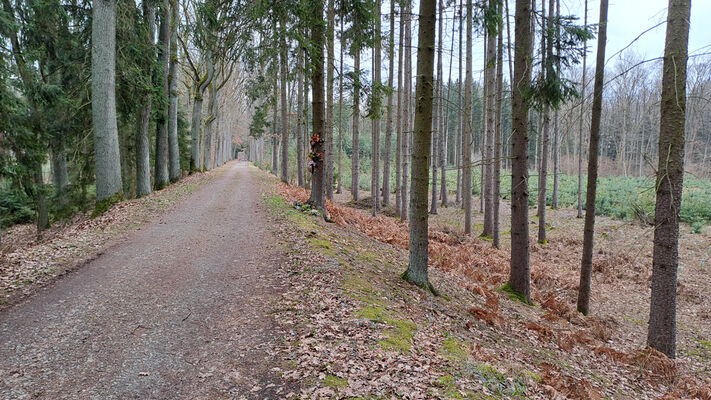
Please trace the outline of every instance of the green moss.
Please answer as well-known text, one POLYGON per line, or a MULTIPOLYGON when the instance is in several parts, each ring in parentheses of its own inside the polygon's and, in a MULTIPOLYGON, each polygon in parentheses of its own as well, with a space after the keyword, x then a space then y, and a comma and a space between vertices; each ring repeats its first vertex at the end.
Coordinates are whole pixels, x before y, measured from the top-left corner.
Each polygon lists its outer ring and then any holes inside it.
POLYGON ((457 361, 461 362, 466 361, 469 355, 468 349, 466 344, 457 339, 450 336, 445 338, 438 352, 442 356, 447 359, 451 361, 457 361))
POLYGON ((631 322, 634 324, 642 326, 646 325, 646 322, 643 321, 627 315, 622 315, 622 318, 631 322))
POLYGON ((379 306, 385 306, 386 302, 382 298, 383 296, 377 291, 365 280, 358 276, 350 275, 341 281, 341 287, 348 296, 367 304, 379 306))
POLYGON ((522 395, 526 389, 526 385, 518 378, 509 379, 509 378, 506 374, 502 373, 492 366, 485 363, 475 364, 472 369, 472 375, 480 381, 483 385, 485 387, 498 396, 503 396, 507 398, 516 397, 522 395))
POLYGON ((328 375, 321 383, 322 386, 329 387, 333 389, 340 389, 344 388, 348 386, 348 380, 346 379, 339 378, 333 375, 328 375))
POLYGON ((113 205, 123 200, 124 196, 123 191, 119 191, 108 198, 100 201, 96 201, 95 207, 90 217, 92 219, 97 217, 103 214, 109 210, 113 205))
POLYGON ((538 383, 542 382, 542 377, 538 374, 534 372, 528 370, 524 370, 523 369, 522 374, 529 377, 534 381, 538 383))
POLYGON ((701 339, 693 339, 697 342, 704 348, 708 351, 711 352, 711 341, 709 341, 701 339))
POLYGON ((395 318, 391 312, 386 311, 384 307, 378 306, 366 306, 357 311, 356 315, 362 318, 370 320, 374 322, 386 324, 388 326, 383 333, 384 338, 377 343, 384 349, 405 352, 410 351, 412 346, 411 342, 414 336, 416 329, 416 325, 408 320, 395 318))
POLYGON ((534 303, 529 303, 523 293, 517 291, 511 287, 509 283, 505 283, 501 288, 500 286, 499 291, 505 293, 510 300, 515 301, 519 301, 525 304, 532 305, 534 303))

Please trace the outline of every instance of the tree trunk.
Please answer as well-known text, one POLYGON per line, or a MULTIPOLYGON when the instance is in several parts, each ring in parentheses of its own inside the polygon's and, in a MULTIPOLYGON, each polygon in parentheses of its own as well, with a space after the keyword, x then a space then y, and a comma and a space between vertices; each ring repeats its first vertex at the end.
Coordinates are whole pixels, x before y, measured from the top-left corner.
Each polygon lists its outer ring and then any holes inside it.
POLYGON ((529 0, 516 0, 515 23, 515 49, 514 80, 512 84, 512 102, 513 136, 511 200, 511 256, 509 285, 511 289, 522 295, 526 302, 530 302, 530 265, 528 201, 529 196, 528 181, 528 112, 529 106, 526 96, 530 89, 532 57, 531 14, 531 4, 529 0))
MULTIPOLYGON (((208 115, 205 121, 203 148, 203 166, 205 171, 213 169, 212 158, 212 150, 214 139, 212 134, 213 130, 213 123, 216 117, 213 113, 215 102, 215 95, 216 93, 214 80, 208 87, 208 115)), ((208 62, 212 65, 212 60, 208 62)))
MULTIPOLYGON (((404 121, 403 116, 403 63, 405 19, 404 18, 402 3, 400 3, 400 13, 398 49, 398 66, 397 89, 396 140, 395 169, 396 174, 395 191, 395 214, 402 219, 402 153, 402 142, 404 121)), ((392 3, 397 0, 391 0, 392 3)))
POLYGON ((297 65, 297 124, 296 128, 297 142, 297 181, 299 187, 305 187, 304 170, 304 150, 303 152, 304 140, 302 134, 302 128, 304 108, 303 90, 304 80, 303 62, 304 54, 303 55, 304 50, 300 47, 298 52, 297 65))
MULTIPOLYGON (((344 47, 342 43, 340 47, 339 70, 339 131, 338 154, 338 179, 337 192, 338 194, 342 193, 342 182, 343 178, 342 167, 342 156, 343 148, 342 144, 343 134, 343 83, 344 68, 343 66, 344 52, 344 47)), ((340 29, 341 37, 343 36, 343 20, 341 20, 341 25, 340 29)))
POLYGON ((326 157, 325 161, 326 165, 325 176, 325 195, 327 199, 333 199, 334 173, 333 149, 334 123, 334 92, 333 94, 335 59, 334 49, 335 23, 335 9, 334 0, 328 0, 327 20, 327 54, 328 60, 326 64, 326 120, 325 135, 326 157))
POLYGON ((325 151, 323 137, 325 131, 324 76, 324 27, 323 20, 324 7, 323 0, 315 0, 312 2, 314 9, 311 15, 316 18, 315 22, 311 29, 311 40, 312 48, 311 61, 313 66, 312 71, 313 105, 312 103, 313 123, 313 137, 311 141, 311 152, 315 155, 314 162, 314 168, 312 188, 309 201, 314 207, 322 211, 325 218, 327 217, 325 206, 324 186, 323 181, 325 177, 323 153, 325 151))
MULTIPOLYGON (((486 103, 486 143, 484 160, 485 178, 483 194, 485 203, 484 212, 484 225, 482 235, 488 237, 493 237, 494 211, 494 201, 493 197, 494 187, 494 166, 493 162, 494 156, 495 121, 496 91, 495 85, 496 69, 496 31, 493 29, 489 29, 487 37, 485 79, 487 88, 486 103)), ((493 10, 496 6, 496 0, 489 0, 489 7, 493 10)))
MULTIPOLYGON (((136 133, 136 196, 141 197, 151 193, 151 184, 149 138, 150 118, 152 102, 152 96, 150 91, 147 91, 143 98, 138 114, 139 121, 136 133)), ((144 39, 150 48, 154 46, 155 28, 155 9, 150 4, 148 0, 144 0, 142 4, 145 34, 144 39)), ((150 77, 152 73, 153 62, 149 62, 143 66, 145 75, 150 77)))
POLYGON ((281 167, 280 169, 282 182, 288 183, 288 147, 289 138, 287 104, 287 89, 288 69, 287 65, 288 61, 288 49, 286 39, 287 30, 285 20, 286 16, 284 11, 280 24, 281 31, 279 37, 280 57, 280 124, 281 146, 281 167))
POLYGON ((403 118, 402 116, 403 131, 401 141, 402 172, 401 207, 401 220, 406 221, 409 217, 409 204, 408 187, 410 136, 410 123, 411 119, 410 114, 411 86, 412 71, 411 64, 411 11, 412 5, 411 0, 405 0, 405 10, 403 10, 403 18, 405 19, 404 40, 404 50, 403 88, 404 92, 403 107, 403 118))
POLYGON ((96 188, 97 203, 108 199, 122 191, 122 184, 117 123, 115 97, 116 19, 116 2, 112 0, 97 0, 93 3, 92 18, 92 118, 94 138, 96 188))
POLYGON ((463 12, 463 0, 460 0, 459 15, 459 30, 458 61, 458 102, 457 102, 459 109, 457 113, 457 137, 455 145, 456 151, 455 156, 456 160, 455 164, 457 168, 457 184, 455 202, 458 203, 462 200, 462 181, 463 139, 464 118, 462 118, 462 91, 463 87, 462 74, 462 57, 463 31, 462 27, 464 23, 463 12))
POLYGON ((374 217, 380 207, 380 197, 379 193, 380 189, 380 132, 381 134, 380 119, 381 109, 380 105, 382 101, 380 88, 381 82, 381 14, 380 10, 381 6, 381 0, 376 0, 375 29, 375 36, 373 52, 373 95, 375 98, 373 104, 377 105, 373 111, 372 123, 372 144, 371 187, 371 196, 373 204, 372 211, 374 217))
MULTIPOLYGON (((495 115, 494 143, 493 194, 493 228, 492 232, 493 246, 500 249, 500 200, 501 170, 502 126, 503 79, 503 27, 500 23, 497 38, 496 84, 495 89, 496 94, 495 115)), ((498 4, 499 14, 503 13, 503 6, 498 4)))
POLYGON ((178 70, 178 52, 177 47, 178 41, 177 32, 177 28, 180 22, 178 0, 170 0, 171 8, 170 37, 170 49, 169 72, 168 76, 169 84, 169 101, 168 122, 169 178, 171 182, 175 182, 179 180, 181 176, 180 158, 178 136, 178 81, 179 77, 178 70))
MULTIPOLYGON (((538 191, 538 243, 543 244, 547 243, 546 232, 547 183, 549 151, 550 143, 550 106, 546 103, 543 108, 543 126, 541 139, 542 143, 541 147, 540 164, 538 191)), ((546 44, 541 51, 545 54, 543 64, 545 79, 549 79, 553 72, 553 63, 552 38, 550 33, 553 28, 554 4, 554 0, 549 0, 547 28, 541 32, 546 44)))
MULTIPOLYGON (((582 69, 582 76, 580 104, 580 113, 578 122, 579 124, 578 128, 579 132, 578 155, 578 180, 577 203, 577 218, 583 218, 583 203, 582 199, 583 183, 583 147, 584 141, 583 122, 585 99, 586 77, 587 40, 585 40, 583 45, 585 50, 583 54, 582 69)), ((587 29, 588 11, 588 0, 585 0, 584 25, 587 29)))
POLYGON ((679 222, 682 196, 684 156, 684 132, 686 105, 686 81, 690 9, 690 0, 669 0, 666 38, 662 82, 659 148, 659 160, 656 184, 656 201, 650 314, 647 344, 672 358, 676 357, 676 319, 679 222))
MULTIPOLYGON (((391 163, 391 149, 393 125, 393 94, 391 90, 388 94, 387 103, 386 129, 385 140, 385 149, 383 171, 382 198, 382 204, 384 208, 390 205, 390 179, 391 173, 390 169, 391 163)), ((394 61, 395 31, 395 0, 390 0, 390 29, 388 47, 388 61, 389 59, 388 73, 389 73, 387 86, 392 89, 394 81, 394 61)))
MULTIPOLYGON (((444 139, 441 148, 440 158, 441 176, 441 191, 440 198, 442 207, 448 207, 448 191, 446 179, 447 177, 448 153, 449 155, 448 147, 450 126, 449 121, 450 99, 452 84, 451 78, 452 74, 452 65, 454 44, 455 32, 455 23, 453 20, 452 27, 452 32, 451 45, 449 50, 450 54, 448 75, 447 98, 440 108, 441 122, 442 130, 444 139)), ((439 15, 440 21, 444 21, 444 11, 446 6, 442 0, 440 3, 440 13, 439 15)), ((443 78, 440 82, 440 96, 443 96, 443 78)))
MULTIPOLYGON (((552 198, 552 209, 558 209, 559 185, 560 159, 560 143, 559 120, 559 110, 557 107, 554 112, 554 139, 553 150, 554 172, 553 170, 554 178, 554 182, 552 198)), ((560 54, 560 48, 558 44, 556 44, 556 74, 561 75, 560 54)), ((556 16, 560 18, 560 0, 556 0, 556 16)), ((560 24, 556 24, 556 32, 557 36, 560 36, 560 24)))
POLYGON ((472 0, 467 0, 466 43, 465 89, 464 104, 464 122, 462 140, 462 204, 464 211, 464 233, 469 236, 472 231, 472 165, 471 154, 472 132, 472 41, 473 15, 473 9, 472 0))
MULTIPOLYGON (((155 190, 160 190, 169 184, 168 158, 168 110, 165 106, 165 100, 157 110, 156 140, 154 174, 154 186, 155 190)), ((170 24, 171 15, 169 2, 165 0, 160 3, 161 19, 159 34, 159 66, 160 78, 158 82, 157 81, 161 96, 167 99, 169 86, 168 85, 168 79, 170 55, 170 24)))
POLYGON ((353 55, 354 59, 354 75, 353 96, 352 149, 351 193, 354 201, 358 201, 360 199, 359 192, 359 142, 360 96, 361 85, 360 84, 360 49, 356 49, 353 55))
POLYGON ((417 69, 416 98, 414 129, 412 161, 412 191, 410 199, 412 209, 411 213, 409 251, 409 264, 403 278, 416 284, 421 287, 436 293, 428 278, 428 215, 427 211, 428 201, 428 169, 431 140, 434 81, 433 77, 436 13, 436 0, 420 0, 417 69))
POLYGON ((585 315, 589 313, 589 309, 592 270, 596 191, 598 172, 598 160, 600 133, 600 122, 602 110, 602 100, 604 80, 605 47, 606 41, 608 5, 608 0, 601 0, 598 34, 598 43, 593 100, 592 109, 588 169, 583 250, 581 264, 581 269, 579 289, 577 304, 577 310, 585 315))

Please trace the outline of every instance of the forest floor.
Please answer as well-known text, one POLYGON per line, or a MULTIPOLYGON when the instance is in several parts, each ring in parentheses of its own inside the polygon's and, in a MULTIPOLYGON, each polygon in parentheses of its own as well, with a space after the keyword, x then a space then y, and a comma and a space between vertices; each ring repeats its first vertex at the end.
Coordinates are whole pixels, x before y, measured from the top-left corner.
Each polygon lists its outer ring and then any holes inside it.
POLYGON ((284 336, 271 313, 279 294, 286 290, 285 249, 274 234, 280 228, 269 215, 260 196, 260 183, 249 164, 232 162, 209 173, 187 178, 173 188, 119 205, 100 218, 66 226, 67 234, 57 234, 41 243, 17 247, 10 253, 3 253, 3 274, 8 259, 15 272, 38 278, 24 286, 35 293, 13 297, 13 304, 0 311, 0 399, 198 399, 281 398, 298 389, 298 382, 283 378, 279 373, 284 357, 278 358, 284 336), (74 271, 56 279, 51 277, 72 267, 74 271), (34 265, 46 265, 44 274, 30 267, 34 265), (19 258, 29 261, 24 264, 14 261, 19 258), (83 250, 69 253, 78 246, 83 250), (78 265, 83 257, 89 261, 78 265))
MULTIPOLYGON (((307 199, 307 191, 279 183, 276 177, 246 164, 232 163, 209 173, 195 175, 147 198, 123 203, 97 220, 84 220, 64 228, 71 234, 17 246, 0 260, 25 260, 25 264, 14 262, 16 273, 40 277, 14 291, 0 317, 0 398, 360 399, 602 399, 711 399, 711 280, 707 279, 711 234, 682 231, 679 297, 679 360, 673 361, 644 347, 649 297, 651 229, 641 224, 598 218, 592 316, 583 317, 574 310, 583 223, 572 210, 549 211, 549 244, 532 246, 533 307, 523 304, 500 290, 508 275, 508 213, 502 206, 502 250, 493 249, 487 239, 462 235, 462 211, 452 206, 431 217, 430 278, 442 296, 435 296, 399 278, 407 265, 407 225, 385 215, 374 217, 343 193, 327 206, 335 223, 326 223, 305 207, 294 207, 307 199), (54 272, 37 273, 38 259, 53 263, 54 272), (69 266, 83 265, 58 280, 51 277, 69 266), (62 256, 76 247, 83 248, 54 263, 53 248, 62 256)), ((475 213, 475 230, 481 230, 481 216, 475 213)), ((531 216, 531 233, 536 234, 537 219, 531 216)))
MULTIPOLYGON (((694 235, 684 226, 681 244, 678 357, 675 361, 645 347, 651 268, 651 228, 634 223, 599 217, 596 232, 595 274, 591 316, 584 317, 575 311, 583 222, 575 217, 575 210, 549 211, 549 242, 545 245, 532 244, 532 278, 534 307, 526 305, 500 289, 508 277, 508 211, 502 212, 503 250, 492 249, 490 240, 462 235, 463 212, 456 207, 445 208, 431 218, 430 245, 430 277, 442 296, 436 297, 400 279, 407 265, 407 225, 387 216, 370 217, 369 198, 352 205, 349 193, 340 195, 327 207, 336 224, 326 224, 292 208, 290 203, 306 201, 305 190, 278 184, 286 202, 272 201, 298 229, 293 235, 301 235, 302 255, 294 262, 299 278, 287 295, 293 305, 285 308, 283 323, 298 324, 301 315, 312 315, 292 344, 297 363, 287 376, 301 380, 305 398, 425 398, 652 399, 711 399, 711 280, 707 279, 711 237, 708 232, 694 235)), ((532 215, 530 227, 534 243, 538 219, 532 215)), ((477 214, 475 228, 481 230, 481 215, 477 214)))

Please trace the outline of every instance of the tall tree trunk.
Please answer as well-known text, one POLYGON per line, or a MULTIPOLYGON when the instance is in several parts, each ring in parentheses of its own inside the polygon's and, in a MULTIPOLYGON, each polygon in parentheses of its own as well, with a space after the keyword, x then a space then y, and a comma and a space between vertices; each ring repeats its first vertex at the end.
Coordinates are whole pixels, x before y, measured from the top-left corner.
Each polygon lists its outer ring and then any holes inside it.
POLYGON ((459 15, 459 30, 458 61, 458 94, 457 131, 457 137, 455 146, 456 150, 455 158, 456 156, 457 178, 457 185, 455 202, 458 203, 462 200, 462 181, 463 137, 464 120, 462 117, 463 112, 462 105, 462 91, 463 87, 462 74, 462 59, 463 31, 462 27, 464 23, 463 12, 463 0, 460 0, 459 15))
POLYGON ((515 23, 515 49, 514 80, 512 84, 512 102, 513 136, 511 200, 511 256, 509 285, 511 289, 521 294, 526 301, 530 303, 530 266, 528 200, 529 196, 528 181, 528 112, 529 106, 526 96, 530 89, 532 59, 531 12, 531 4, 529 0, 516 0, 515 23))
MULTIPOLYGON (((402 2, 400 2, 400 13, 398 49, 397 103, 396 126, 396 143, 395 166, 396 177, 395 188, 395 212, 398 217, 402 218, 402 158, 402 142, 404 122, 403 115, 403 62, 405 21, 403 11, 402 2)), ((391 0, 392 3, 397 0, 391 0)))
MULTIPOLYGON (((583 148, 584 144, 583 121, 585 100, 586 78, 587 40, 583 42, 584 49, 582 65, 582 77, 580 103, 580 112, 578 122, 578 131, 579 135, 578 150, 578 180, 577 203, 577 218, 583 218, 583 203, 582 199, 583 183, 583 148)), ((584 21, 584 25, 587 29, 588 13, 588 0, 585 0, 584 21)))
POLYGON ((334 80, 335 58, 334 48, 335 26, 335 9, 334 0, 328 0, 327 20, 327 54, 328 60, 326 64, 326 120, 325 135, 326 157, 325 161, 326 165, 325 176, 325 195, 327 199, 333 199, 334 176, 334 152, 333 147, 334 125, 334 80))
POLYGON ((602 109, 602 101, 604 78, 604 71, 608 7, 608 0, 601 0, 598 34, 598 42, 591 124, 588 169, 584 237, 579 290, 577 304, 577 310, 585 315, 589 313, 590 309, 589 305, 590 299, 591 280, 592 270, 596 191, 598 172, 598 160, 600 133, 600 124, 602 109))
POLYGON ((466 68, 464 105, 464 121, 462 140, 462 204, 464 211, 464 233, 470 235, 472 231, 472 165, 471 154, 472 132, 472 41, 473 15, 473 9, 472 0, 467 0, 466 33, 466 68))
POLYGON ((381 83, 381 0, 376 0, 375 27, 375 37, 373 51, 373 85, 374 89, 372 94, 376 97, 373 103, 378 106, 373 110, 371 137, 372 139, 371 196, 373 204, 372 211, 374 217, 380 207, 380 198, 379 194, 380 188, 380 138, 381 128, 380 124, 381 104, 381 91, 380 87, 381 83))
MULTIPOLYGON (((496 68, 496 33, 495 29, 488 29, 487 36, 485 77, 486 85, 486 143, 484 160, 485 172, 485 179, 483 192, 485 204, 484 211, 484 224, 482 236, 493 237, 494 211, 494 201, 493 197, 494 187, 494 166, 493 162, 494 156, 495 120, 496 92, 495 84, 496 68)), ((495 9, 497 0, 489 0, 489 9, 495 9)))
MULTIPOLYGON (((550 106, 546 103, 543 108, 543 124, 539 179, 538 190, 538 243, 543 244, 547 243, 546 234, 547 180, 550 139, 550 106)), ((546 44, 541 51, 545 54, 542 68, 544 69, 545 79, 549 79, 553 72, 553 56, 551 32, 553 28, 554 4, 554 0, 549 0, 547 24, 547 28, 541 32, 546 44)), ((542 9, 545 14, 545 8, 542 9)))
POLYGON ((410 225, 409 258, 409 265, 402 277, 421 287, 436 293, 428 278, 428 215, 427 211, 428 201, 428 170, 432 123, 434 81, 433 77, 436 13, 436 0, 420 0, 417 67, 416 98, 412 161, 412 191, 410 199, 412 209, 410 225))
POLYGON ((278 176, 279 167, 278 162, 278 145, 279 141, 277 133, 277 119, 278 97, 278 80, 277 67, 274 68, 273 101, 272 130, 272 173, 276 176, 278 176))
MULTIPOLYGON (((139 120, 136 133, 136 196, 141 197, 151 193, 151 181, 149 140, 150 118, 152 102, 152 96, 150 91, 147 91, 143 98, 138 114, 139 120)), ((148 0, 143 0, 142 7, 143 10, 144 34, 143 38, 150 47, 154 47, 155 27, 155 9, 148 0)), ((143 66, 146 76, 152 76, 153 63, 150 61, 143 66)))
POLYGON ((97 203, 122 192, 122 183, 115 98, 116 22, 116 0, 97 0, 93 2, 92 19, 92 119, 94 135, 95 166, 97 203))
MULTIPOLYGON (((343 178, 342 167, 342 157, 343 147, 342 143, 343 135, 343 83, 344 68, 343 66, 344 52, 344 47, 342 42, 340 47, 339 68, 339 131, 338 154, 338 178, 337 193, 342 193, 342 182, 343 178)), ((341 24, 340 28, 341 38, 343 35, 343 19, 341 19, 341 24)))
MULTIPOLYGON (((154 174, 154 186, 155 190, 160 190, 169 184, 168 160, 168 110, 166 106, 167 101, 162 101, 157 113, 156 140, 154 174)), ((159 67, 160 77, 158 84, 160 91, 161 97, 167 99, 169 86, 168 85, 168 79, 170 55, 170 22, 171 16, 169 0, 163 0, 160 5, 161 20, 159 32, 159 67)))
MULTIPOLYGON (((192 142, 191 153, 191 172, 202 171, 204 164, 202 157, 204 144, 203 137, 202 110, 204 99, 204 92, 211 83, 214 76, 214 67, 211 63, 207 63, 207 70, 202 77, 195 76, 193 100, 194 98, 191 126, 191 138, 192 142)), ((209 59, 212 55, 208 50, 205 59, 209 59)))
MULTIPOLYGON (((204 170, 210 170, 213 168, 212 157, 212 150, 214 139, 213 134, 213 124, 216 117, 213 113, 215 102, 216 87, 214 80, 208 87, 208 115, 205 121, 203 148, 203 164, 204 170)), ((212 59, 208 62, 212 65, 212 59)))
MULTIPOLYGON (((323 21, 324 7, 323 0, 315 0, 312 2, 314 9, 311 15, 317 18, 311 29, 311 38, 312 48, 311 61, 313 66, 312 73, 313 101, 312 107, 313 117, 313 138, 311 141, 311 152, 316 155, 324 153, 324 141, 322 140, 325 131, 324 70, 324 26, 323 21)), ((323 157, 316 156, 314 160, 314 168, 312 188, 309 201, 313 206, 322 211, 324 217, 326 217, 324 188, 323 181, 325 177, 324 165, 324 161, 323 157)))
MULTIPOLYGON (((503 92, 503 25, 499 24, 497 39, 496 83, 495 90, 496 94, 495 115, 494 143, 493 194, 493 229, 492 233, 493 245, 496 248, 500 248, 500 199, 502 142, 502 114, 503 92)), ((503 12, 502 4, 498 4, 499 15, 503 12)))
MULTIPOLYGON (((441 204, 444 208, 448 206, 447 172, 449 148, 448 144, 449 140, 450 125, 449 122, 450 98, 452 86, 452 65, 456 23, 453 19, 452 26, 452 36, 451 41, 448 77, 447 96, 446 102, 443 102, 440 108, 441 119, 441 123, 444 141, 441 147, 440 159, 441 173, 441 192, 440 196, 441 204)), ((440 13, 439 15, 440 21, 444 21, 444 11, 446 6, 442 0, 440 3, 440 13)), ((443 96, 443 78, 440 82, 440 95, 443 96)))
MULTIPOLYGON (((554 112, 554 133, 553 137, 554 139, 553 150, 554 172, 553 170, 554 178, 554 182, 552 198, 552 209, 558 209, 560 160, 560 143, 559 120, 559 108, 557 107, 554 112)), ((556 40, 556 74, 560 75, 561 71, 560 58, 560 51, 559 42, 556 40)), ((560 18, 560 0, 556 0, 556 16, 560 18)), ((560 24, 556 24, 556 36, 560 37, 560 24)))
POLYGON ((437 100, 433 118, 432 157, 432 196, 430 213, 437 214, 437 201, 439 193, 437 188, 438 172, 438 166, 444 173, 444 166, 442 160, 441 148, 444 147, 445 134, 442 128, 443 117, 441 111, 443 103, 442 82, 442 69, 443 25, 444 19, 442 18, 444 5, 442 0, 440 0, 439 9, 440 20, 438 26, 437 43, 437 77, 434 84, 434 93, 437 100))
POLYGON ((168 123, 168 139, 169 161, 169 178, 171 182, 175 182, 179 180, 181 176, 180 158, 178 136, 178 78, 178 54, 177 47, 178 41, 177 32, 177 28, 180 22, 178 0, 170 0, 171 10, 170 35, 170 49, 169 72, 168 76, 169 82, 169 100, 168 123))
MULTIPOLYGON (((387 104, 386 129, 385 140, 385 149, 383 170, 382 201, 383 207, 389 206, 390 202, 391 150, 393 123, 393 95, 392 90, 388 93, 387 104)), ((388 73, 389 73, 387 86, 392 89, 394 81, 394 57, 395 35, 395 0, 390 0, 390 29, 388 47, 388 61, 389 59, 388 73)))
POLYGON ((411 13, 412 5, 411 0, 405 0, 405 10, 403 10, 403 18, 405 19, 404 40, 404 50, 403 88, 404 92, 403 105, 403 115, 402 119, 403 127, 403 131, 401 141, 402 172, 401 207, 401 219, 404 221, 409 218, 409 208, 408 181, 410 149, 410 132, 411 122, 410 109, 412 72, 411 63, 411 13))
POLYGON ((304 140, 302 134, 302 128, 304 108, 303 90, 304 80, 304 71, 302 70, 303 66, 304 50, 300 46, 298 51, 297 66, 297 124, 296 128, 297 142, 297 181, 299 187, 305 187, 304 170, 304 150, 303 152, 304 140))
POLYGON ((355 49, 354 60, 354 76, 355 78, 353 90, 353 111, 352 134, 352 154, 351 191, 354 202, 360 200, 359 191, 359 138, 360 102, 360 92, 361 88, 360 81, 360 49, 355 49))
POLYGON ((289 137, 287 105, 288 65, 288 49, 286 39, 287 29, 285 19, 286 19, 285 10, 284 10, 280 25, 281 30, 279 39, 280 45, 280 110, 281 158, 281 167, 280 169, 282 182, 288 183, 288 149, 289 137))
POLYGON ((650 347, 657 349, 671 358, 676 357, 676 304, 679 224, 682 195, 684 164, 684 131, 686 107, 686 85, 690 8, 690 0, 669 0, 665 49, 662 82, 659 147, 659 160, 656 184, 656 201, 650 315, 647 341, 650 347))

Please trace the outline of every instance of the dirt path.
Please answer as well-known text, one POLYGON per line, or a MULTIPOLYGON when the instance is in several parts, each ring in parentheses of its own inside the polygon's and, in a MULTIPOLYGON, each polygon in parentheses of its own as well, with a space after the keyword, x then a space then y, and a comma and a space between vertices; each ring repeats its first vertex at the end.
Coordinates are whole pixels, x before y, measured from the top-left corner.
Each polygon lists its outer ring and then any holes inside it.
POLYGON ((224 174, 184 199, 169 213, 133 234, 79 270, 25 301, 0 313, 0 399, 166 399, 281 398, 294 388, 279 379, 277 350, 281 336, 270 313, 277 295, 283 291, 282 252, 273 233, 275 227, 263 206, 258 179, 246 163, 233 163, 224 174))

